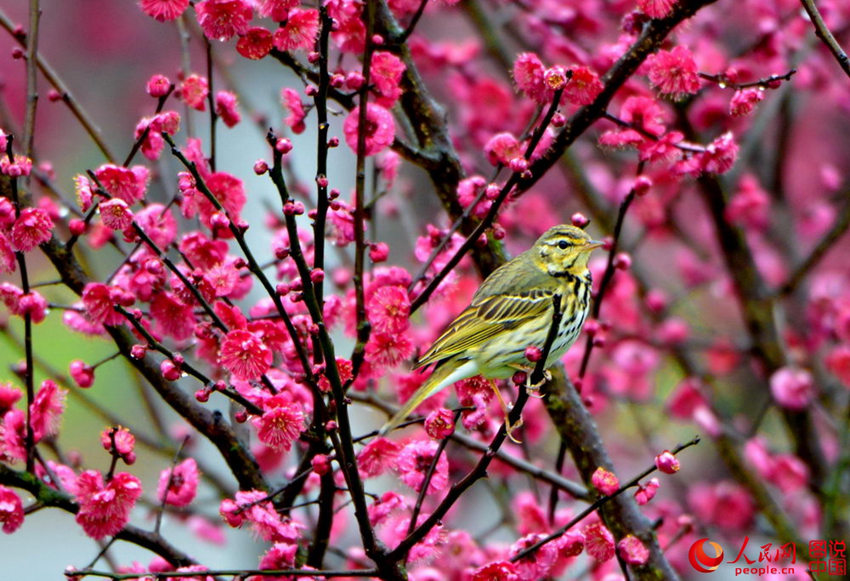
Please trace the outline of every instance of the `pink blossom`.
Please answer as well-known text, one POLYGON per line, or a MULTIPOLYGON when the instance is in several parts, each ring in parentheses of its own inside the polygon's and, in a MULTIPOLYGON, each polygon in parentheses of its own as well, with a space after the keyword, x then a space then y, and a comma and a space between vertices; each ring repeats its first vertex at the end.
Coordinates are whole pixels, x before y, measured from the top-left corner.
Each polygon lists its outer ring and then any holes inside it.
POLYGON ((30 420, 35 439, 39 441, 46 437, 57 434, 62 413, 64 410, 67 391, 58 387, 54 381, 46 378, 42 383, 30 407, 30 420))
MULTIPOLYGON (((299 546, 295 543, 276 543, 261 557, 259 565, 260 569, 269 570, 276 570, 289 569, 295 567, 295 561, 299 546)), ((278 576, 263 576, 255 577, 251 576, 252 579, 268 581, 275 581, 282 578, 278 576)))
POLYGON ((20 215, 15 221, 10 233, 9 239, 13 248, 18 251, 27 252, 51 239, 54 224, 47 212, 40 208, 29 208, 21 210, 20 215))
POLYGON ((747 491, 737 483, 727 480, 712 484, 698 483, 692 486, 688 493, 688 503, 691 507, 697 519, 707 524, 713 524, 728 532, 738 532, 750 530, 754 516, 755 508, 754 502, 747 491))
POLYGON ((666 17, 678 0, 637 0, 638 7, 647 15, 652 18, 658 19, 666 17))
POLYGON ((159 292, 153 295, 150 306, 150 314, 158 331, 162 333, 173 337, 178 340, 184 340, 191 336, 196 324, 195 318, 191 304, 187 304, 180 300, 174 293, 166 292, 159 292))
POLYGON ((518 89, 535 102, 539 104, 543 104, 549 101, 552 96, 552 91, 544 82, 544 74, 545 68, 537 55, 533 53, 520 53, 514 62, 513 69, 513 77, 518 89))
POLYGON ((13 273, 17 269, 17 263, 13 246, 7 235, 0 231, 0 273, 13 273))
POLYGON ((554 541, 559 550, 561 558, 568 558, 578 556, 583 551, 585 539, 582 531, 570 530, 555 541, 554 541))
POLYGON ((647 59, 648 74, 650 82, 663 94, 678 98, 688 94, 694 94, 699 90, 700 84, 697 66, 692 54, 686 47, 679 45, 670 50, 660 50, 647 59))
MULTIPOLYGON (((206 110, 206 102, 209 91, 209 84, 206 78, 197 74, 190 74, 182 83, 179 89, 179 95, 188 106, 198 111, 202 112, 206 110)), ((205 0, 208 2, 212 0, 205 0)))
POLYGON ((29 315, 32 323, 37 324, 43 322, 47 314, 48 304, 46 299, 36 291, 32 290, 26 294, 22 294, 18 297, 16 307, 11 311, 22 318, 29 315))
MULTIPOLYGON (((146 91, 151 97, 158 98, 165 96, 170 88, 172 82, 165 75, 159 74, 155 74, 151 76, 146 85, 146 91)), ((175 0, 142 0, 142 2, 151 1, 160 4, 175 4, 175 0)), ((183 0, 177 0, 179 3, 185 0, 183 0)), ((186 4, 188 5, 188 0, 186 0, 186 4)))
POLYGON ((451 435, 455 431, 454 420, 454 415, 452 411, 442 407, 441 409, 432 411, 426 418, 424 426, 426 434, 430 437, 436 440, 441 440, 451 435))
POLYGON ((312 50, 319 30, 319 17, 318 10, 312 9, 293 9, 289 14, 285 24, 276 30, 273 36, 274 47, 281 51, 301 50, 312 50))
POLYGON ((770 379, 770 387, 773 397, 780 406, 793 410, 803 410, 813 401, 816 391, 812 375, 807 371, 799 368, 783 367, 775 372, 770 379))
POLYGON ((633 535, 629 534, 620 540, 617 544, 618 553, 623 559, 627 563, 631 565, 643 565, 649 560, 649 551, 640 539, 633 535))
POLYGON ((304 527, 298 522, 288 518, 282 517, 276 512, 266 493, 259 490, 238 491, 233 499, 225 499, 221 502, 219 512, 227 523, 233 527, 240 527, 246 522, 250 523, 254 531, 264 540, 276 543, 296 544, 300 539, 304 527))
POLYGON ((771 475, 769 481, 786 494, 795 492, 804 489, 807 485, 809 481, 809 471, 807 466, 801 459, 794 455, 785 453, 787 454, 779 454, 774 457, 771 475))
POLYGON ((24 518, 23 506, 20 497, 11 489, 4 486, 0 485, 0 523, 2 523, 2 529, 4 533, 9 534, 13 533, 23 524, 24 518))
MULTIPOLYGON (((394 468, 403 482, 418 492, 421 488, 427 473, 433 461, 439 446, 437 442, 432 440, 414 440, 407 444, 398 455, 394 468)), ((428 485, 427 494, 433 494, 444 489, 448 483, 448 461, 445 454, 441 454, 437 462, 436 468, 428 485)))
POLYGON ((505 164, 523 153, 519 142, 510 132, 503 132, 495 135, 485 144, 484 149, 489 161, 492 165, 505 164))
POLYGON ((399 333, 373 332, 370 336, 369 340, 366 346, 366 355, 367 359, 370 363, 379 367, 395 367, 412 356, 414 351, 414 346, 407 334, 403 332, 399 333))
POLYGON ((199 231, 192 231, 183 235, 180 241, 179 246, 180 251, 185 254, 192 264, 199 268, 208 269, 222 262, 227 254, 228 246, 226 241, 222 240, 213 240, 209 238, 203 233, 199 231))
POLYGON ((665 449, 663 452, 655 457, 655 465, 660 471, 669 474, 673 474, 679 471, 680 467, 680 464, 677 458, 672 453, 665 449))
POLYGON ((286 125, 290 127, 295 134, 301 134, 306 128, 304 121, 306 114, 299 93, 293 89, 284 87, 281 91, 281 98, 283 106, 289 113, 284 121, 286 125))
MULTIPOLYGON (((551 576, 551 572, 559 556, 557 546, 553 543, 547 543, 540 547, 533 553, 513 562, 520 579, 544 579, 551 576)), ((515 555, 532 546, 547 536, 542 533, 533 533, 523 537, 511 545, 510 552, 515 555)))
POLYGON ((596 469, 591 478, 591 482, 596 489, 604 495, 611 495, 619 489, 619 481, 616 475, 613 473, 600 466, 596 469))
POLYGON ((394 466, 401 448, 400 444, 389 439, 380 437, 370 441, 357 456, 359 471, 364 478, 369 478, 379 476, 394 466))
POLYGON ((16 402, 20 400, 22 396, 22 391, 11 384, 10 382, 0 383, 0 417, 13 408, 16 402))
POLYGON ((608 529, 600 522, 594 522, 583 527, 582 532, 585 538, 585 549, 588 555, 598 562, 604 562, 614 557, 615 551, 614 537, 608 529))
POLYGON ((189 0, 139 0, 139 6, 145 13, 154 18, 160 22, 174 20, 178 17, 185 11, 189 4, 189 0))
POLYGON ((161 502, 175 506, 181 507, 189 505, 195 498, 200 477, 200 473, 194 458, 188 458, 172 468, 168 468, 161 471, 157 490, 157 499, 161 502))
POLYGON ((660 484, 657 478, 653 478, 644 484, 639 484, 637 489, 634 494, 635 500, 638 505, 644 505, 654 498, 656 492, 660 485, 660 484))
POLYGON ((377 51, 372 54, 371 78, 378 96, 377 104, 388 108, 392 107, 401 95, 401 79, 406 67, 400 58, 388 51, 377 51))
POLYGON ((770 198, 761 186, 757 178, 749 173, 742 176, 739 182, 737 190, 729 201, 724 214, 728 220, 734 223, 758 230, 764 230, 769 224, 770 198))
POLYGON ((374 526, 382 523, 390 516, 397 513, 406 507, 404 497, 393 491, 387 491, 380 497, 375 499, 374 502, 367 507, 367 511, 370 523, 374 526))
POLYGON ((272 363, 273 355, 270 349, 261 339, 251 332, 239 329, 228 332, 221 344, 219 355, 219 362, 237 379, 246 380, 257 379, 269 369, 272 363))
MULTIPOLYGON (((365 155, 369 156, 377 154, 391 145, 395 136, 395 126, 392 114, 382 106, 368 102, 367 107, 366 123, 364 134, 365 155)), ((344 121, 343 130, 346 142, 353 151, 357 152, 359 128, 359 106, 351 111, 344 121)))
POLYGON ((735 92, 730 102, 730 113, 733 117, 737 117, 749 115, 753 110, 757 104, 763 100, 765 96, 765 91, 761 88, 747 88, 738 90, 735 92))
POLYGON ((252 423, 257 430, 259 440, 268 446, 277 449, 290 450, 293 442, 298 438, 305 427, 305 419, 303 411, 299 405, 292 403, 283 403, 277 404, 278 395, 269 401, 276 402, 272 406, 267 408, 262 415, 253 419, 252 423))
POLYGON ((410 301, 406 288, 395 285, 387 285, 379 288, 373 293, 366 305, 366 313, 374 332, 393 334, 403 333, 409 327, 410 301))
POLYGON ((519 581, 520 577, 518 576, 515 564, 504 560, 490 563, 480 567, 472 572, 470 581, 519 581))
POLYGON ((25 412, 19 409, 12 409, 5 413, 0 424, 0 461, 13 462, 17 460, 24 460, 27 456, 25 444, 26 435, 26 416, 25 412))
POLYGON ((102 431, 100 436, 101 444, 106 451, 117 454, 123 458, 127 464, 132 464, 135 459, 135 454, 134 450, 135 444, 135 438, 128 428, 119 426, 114 428, 110 427, 106 428, 102 431))
POLYGON ((259 5, 257 9, 259 14, 277 21, 283 21, 287 19, 290 10, 297 7, 300 3, 299 0, 260 0, 259 5))
POLYGON ((570 103, 581 106, 588 105, 593 102, 602 91, 604 87, 597 74, 585 66, 577 66, 572 68, 572 77, 566 86, 563 94, 565 99, 570 103))
MULTIPOLYGON (((110 196, 120 199, 131 205, 145 197, 150 174, 148 169, 142 166, 134 166, 130 168, 121 167, 114 164, 104 164, 95 170, 95 177, 110 196)), ((83 186, 78 182, 78 188, 83 186)), ((77 196, 81 195, 80 188, 77 196)))
POLYGON ((32 160, 24 155, 15 154, 11 161, 7 155, 0 156, 0 174, 6 175, 13 178, 30 175, 32 167, 32 160))
POLYGON ((85 533, 92 538, 97 539, 117 534, 128 522, 131 510, 142 493, 141 483, 136 477, 128 473, 118 472, 109 482, 104 483, 102 473, 92 470, 86 470, 78 476, 73 492, 80 507, 75 520, 82 526, 85 533))
POLYGON ((731 132, 727 132, 716 139, 708 145, 705 152, 700 157, 700 162, 702 170, 709 173, 715 173, 720 174, 728 172, 734 164, 737 158, 739 147, 735 142, 731 132))
POLYGON ((240 115, 238 109, 238 103, 236 95, 229 91, 218 91, 215 96, 215 112, 222 120, 227 127, 233 127, 240 122, 240 115))
POLYGON ((227 40, 233 36, 244 33, 247 29, 249 22, 252 17, 252 8, 247 0, 205 0, 195 6, 198 22, 207 38, 223 41, 227 40))
POLYGON ((132 224, 134 216, 127 203, 123 200, 119 198, 113 198, 100 204, 98 208, 104 225, 113 230, 123 230, 132 224))
POLYGON ((271 32, 261 27, 251 27, 245 33, 237 42, 236 49, 239 54, 248 59, 253 60, 258 60, 264 58, 271 50, 274 44, 273 36, 271 32))
POLYGON ((371 245, 369 251, 369 257, 372 262, 376 264, 379 263, 384 262, 388 259, 389 253, 389 246, 383 242, 378 242, 371 245))

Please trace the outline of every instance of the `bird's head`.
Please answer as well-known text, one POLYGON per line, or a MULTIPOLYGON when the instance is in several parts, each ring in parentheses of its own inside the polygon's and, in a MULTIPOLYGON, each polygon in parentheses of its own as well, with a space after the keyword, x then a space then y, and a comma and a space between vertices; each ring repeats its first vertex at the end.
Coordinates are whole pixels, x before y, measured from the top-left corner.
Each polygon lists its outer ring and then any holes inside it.
POLYGON ((581 229, 571 225, 558 225, 547 230, 536 242, 532 250, 532 255, 537 266, 554 276, 581 275, 586 270, 591 251, 603 245, 601 241, 594 240, 581 229))

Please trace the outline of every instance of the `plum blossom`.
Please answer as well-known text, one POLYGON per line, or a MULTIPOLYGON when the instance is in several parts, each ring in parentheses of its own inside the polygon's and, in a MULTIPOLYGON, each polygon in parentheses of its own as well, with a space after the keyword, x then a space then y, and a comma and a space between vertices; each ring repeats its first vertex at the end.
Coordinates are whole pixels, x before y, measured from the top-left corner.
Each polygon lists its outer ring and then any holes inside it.
POLYGON ((97 539, 117 534, 128 522, 131 510, 142 493, 142 487, 139 479, 128 473, 120 472, 115 474, 111 480, 105 482, 101 473, 94 470, 86 470, 78 476, 73 490, 79 509, 75 520, 81 525, 85 533, 92 538, 97 539))
POLYGON ((194 499, 197 492, 200 476, 196 461, 192 458, 187 458, 172 468, 168 468, 161 471, 157 490, 157 497, 161 502, 180 507, 189 505, 194 499))
MULTIPOLYGON (((379 104, 367 103, 366 125, 364 135, 365 155, 370 156, 379 153, 388 147, 393 142, 395 135, 395 124, 391 113, 379 104)), ((353 151, 357 152, 359 128, 359 107, 356 107, 349 113, 344 122, 343 129, 346 143, 353 151)))
MULTIPOLYGON (((409 443, 399 452, 394 468, 403 482, 418 492, 424 483, 426 474, 433 461, 439 446, 438 442, 431 440, 414 440, 409 443)), ((448 461, 445 454, 440 454, 434 473, 428 484, 427 494, 433 494, 444 489, 448 483, 448 461)))
POLYGON ((4 486, 0 485, 0 523, 2 523, 2 529, 5 534, 9 534, 13 533, 23 524, 24 518, 24 512, 22 503, 20 497, 11 489, 4 486))
POLYGON ((770 387, 772 395, 780 406, 793 410, 801 410, 806 408, 813 400, 816 392, 812 375, 807 371, 799 368, 783 367, 775 372, 770 379, 770 387))
POLYGON ((160 22, 162 22, 174 20, 182 14, 189 5, 189 0, 139 0, 140 8, 147 14, 160 22))
POLYGON ((255 334, 245 330, 238 329, 228 332, 222 342, 219 354, 219 362, 229 371, 233 374, 234 378, 244 380, 259 379, 271 366, 273 355, 268 346, 255 334))
POLYGON ((663 94, 676 98, 695 93, 699 90, 700 84, 697 66, 692 54, 686 47, 679 45, 670 50, 661 50, 647 58, 648 75, 650 82, 663 94))
POLYGON ((209 38, 224 41, 236 35, 242 34, 247 30, 248 24, 252 16, 252 6, 247 0, 205 0, 196 4, 195 8, 199 24, 205 35, 209 38))

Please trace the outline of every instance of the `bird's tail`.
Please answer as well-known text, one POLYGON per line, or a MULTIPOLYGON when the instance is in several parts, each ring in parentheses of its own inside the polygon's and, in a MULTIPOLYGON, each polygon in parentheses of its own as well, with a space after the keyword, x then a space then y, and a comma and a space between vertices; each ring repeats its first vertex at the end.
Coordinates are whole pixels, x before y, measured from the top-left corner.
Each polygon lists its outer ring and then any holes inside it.
POLYGON ((458 367, 454 361, 449 361, 436 369, 426 381, 416 391, 396 414, 382 426, 379 432, 379 436, 384 436, 400 424, 425 400, 455 382, 472 376, 478 373, 476 364, 471 361, 466 361, 458 367))

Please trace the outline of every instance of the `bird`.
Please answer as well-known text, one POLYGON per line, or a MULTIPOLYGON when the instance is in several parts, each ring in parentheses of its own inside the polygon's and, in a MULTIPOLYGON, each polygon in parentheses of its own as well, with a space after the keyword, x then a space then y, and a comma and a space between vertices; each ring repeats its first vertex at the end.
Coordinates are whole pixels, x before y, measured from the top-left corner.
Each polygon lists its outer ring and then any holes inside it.
MULTIPOLYGON (((554 315, 554 296, 560 295, 562 318, 558 332, 545 362, 545 370, 557 362, 577 339, 590 309, 592 277, 588 265, 591 251, 603 245, 575 225, 561 224, 549 229, 527 250, 494 270, 483 282, 468 305, 417 361, 415 368, 422 369, 434 364, 434 371, 401 408, 379 429, 379 435, 384 436, 404 421, 410 413, 426 399, 458 381, 479 375, 491 380, 508 378, 518 371, 528 371, 532 368, 525 352, 530 345, 543 350, 554 315)), ((506 409, 500 393, 493 382, 493 387, 506 409)))

